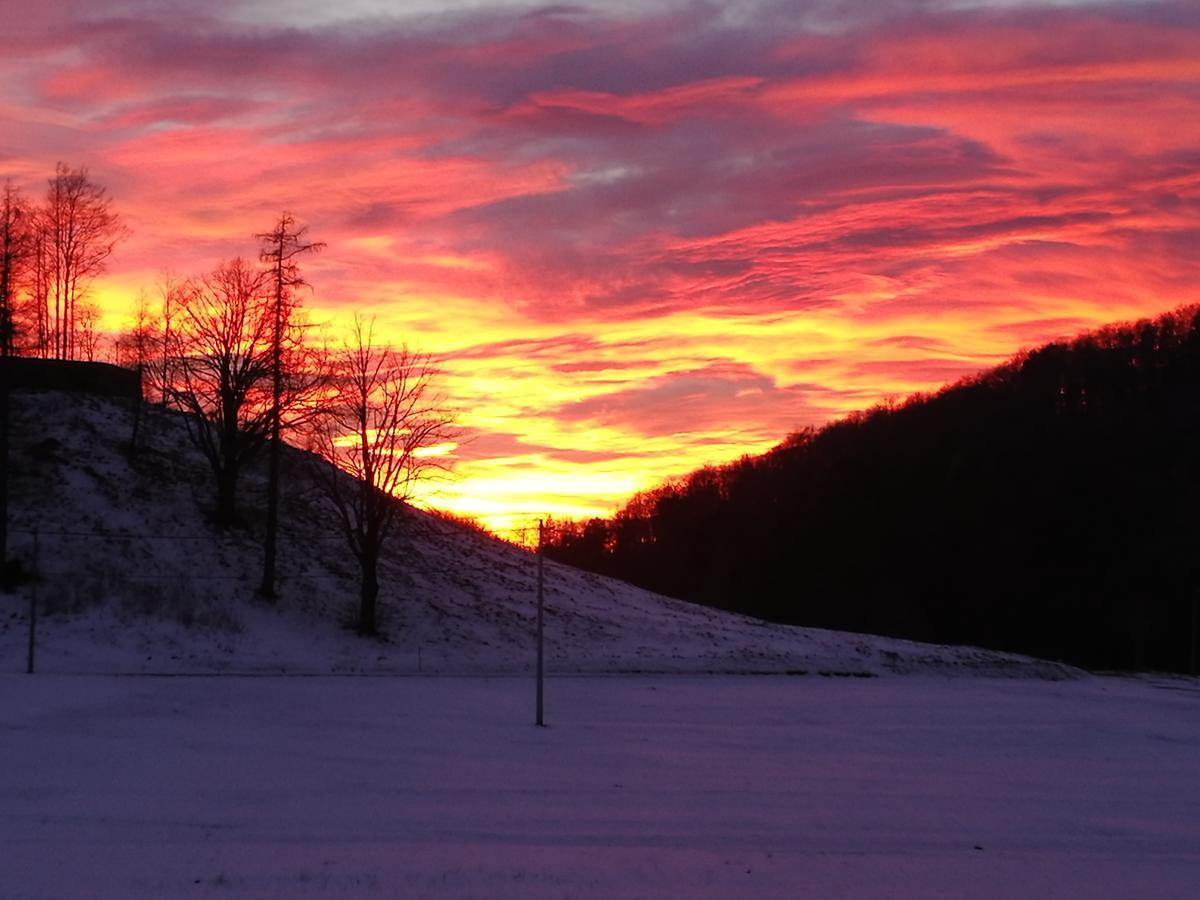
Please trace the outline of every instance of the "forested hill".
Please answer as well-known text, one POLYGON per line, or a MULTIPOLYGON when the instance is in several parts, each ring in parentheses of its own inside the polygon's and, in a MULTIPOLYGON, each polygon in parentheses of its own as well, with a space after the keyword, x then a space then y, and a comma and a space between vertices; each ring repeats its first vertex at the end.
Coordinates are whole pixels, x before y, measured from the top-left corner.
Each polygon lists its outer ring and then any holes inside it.
POLYGON ((1196 625, 1194 603, 1200 583, 1200 317, 1199 305, 1152 320, 1113 327, 1021 354, 1003 366, 898 405, 873 408, 822 428, 794 434, 772 452, 720 468, 708 468, 635 498, 611 520, 555 524, 550 536, 552 557, 667 594, 778 621, 1020 651, 1094 667, 1188 669, 1196 625))

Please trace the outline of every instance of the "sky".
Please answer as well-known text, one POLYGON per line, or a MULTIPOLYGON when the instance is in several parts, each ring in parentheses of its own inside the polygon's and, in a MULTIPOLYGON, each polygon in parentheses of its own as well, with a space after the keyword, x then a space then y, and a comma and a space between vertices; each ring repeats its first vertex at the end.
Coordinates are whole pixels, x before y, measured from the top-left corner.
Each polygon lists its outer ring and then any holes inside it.
POLYGON ((259 233, 286 209, 328 246, 305 262, 310 316, 339 337, 353 312, 375 317, 377 333, 438 357, 443 394, 457 411, 462 439, 451 454, 456 476, 426 489, 425 500, 504 530, 539 518, 609 514, 634 492, 699 467, 766 450, 794 430, 955 380, 1045 341, 1200 300, 1200 3, 1180 2, 971 2, 956 0, 537 3, 497 0, 469 2, 76 0, 0 0, 6 38, 0 61, 0 175, 38 197, 58 160, 86 168, 110 193, 130 233, 94 290, 110 328, 120 328, 138 291, 153 293, 162 271, 198 276, 234 255, 254 256, 259 233))

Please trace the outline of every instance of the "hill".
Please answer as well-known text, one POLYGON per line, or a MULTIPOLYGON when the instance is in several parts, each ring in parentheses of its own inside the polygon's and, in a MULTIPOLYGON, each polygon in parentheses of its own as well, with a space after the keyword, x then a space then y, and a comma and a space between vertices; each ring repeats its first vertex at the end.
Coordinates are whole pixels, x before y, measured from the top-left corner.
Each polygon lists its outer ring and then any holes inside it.
POLYGON ((931 394, 877 407, 820 429, 798 432, 764 456, 701 471, 635 498, 612 519, 559 524, 552 537, 554 557, 674 596, 779 621, 949 643, 966 643, 1060 659, 1094 668, 1194 669, 1200 575, 1195 549, 1200 543, 1200 308, 1190 307, 1151 321, 1116 326, 1020 354, 1009 363, 931 394))
MULTIPOLYGON (((135 407, 122 399, 51 391, 15 391, 10 554, 31 579, 0 597, 0 656, 7 671, 21 671, 25 664, 26 610, 34 590, 40 609, 37 656, 39 672, 520 672, 532 669, 536 566, 534 555, 461 524, 409 509, 404 528, 381 568, 380 639, 361 638, 348 627, 357 601, 356 569, 322 497, 308 487, 309 455, 287 447, 280 547, 280 601, 273 607, 254 599, 261 565, 261 521, 251 512, 236 526, 218 529, 211 520, 212 488, 206 463, 189 442, 181 415, 153 407, 142 408, 136 452, 130 452, 135 407)), ((1058 677, 1071 673, 1063 667, 969 648, 948 648, 779 626, 658 596, 621 582, 548 561, 546 583, 548 666, 556 672, 684 671, 865 673, 955 671, 1058 677)), ((263 489, 264 475, 255 469, 245 482, 248 511, 263 489)))

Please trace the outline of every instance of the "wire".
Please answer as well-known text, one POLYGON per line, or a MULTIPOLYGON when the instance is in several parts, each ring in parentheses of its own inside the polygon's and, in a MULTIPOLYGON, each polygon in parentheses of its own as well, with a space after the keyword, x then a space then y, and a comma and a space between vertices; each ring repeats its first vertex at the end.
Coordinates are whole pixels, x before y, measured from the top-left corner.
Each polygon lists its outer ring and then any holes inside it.
POLYGON ((216 540, 215 535, 176 535, 146 534, 135 532, 94 532, 59 530, 31 529, 9 528, 9 534, 16 534, 63 537, 112 539, 164 540, 169 541, 176 540, 185 541, 190 540, 209 541, 216 540))

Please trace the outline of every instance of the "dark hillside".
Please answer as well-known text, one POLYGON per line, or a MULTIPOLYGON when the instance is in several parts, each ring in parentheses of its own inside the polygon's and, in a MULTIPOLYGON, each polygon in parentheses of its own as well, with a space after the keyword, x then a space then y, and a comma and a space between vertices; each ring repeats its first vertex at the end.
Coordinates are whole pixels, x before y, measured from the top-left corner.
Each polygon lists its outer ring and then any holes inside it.
POLYGON ((1022 354, 1001 367, 896 406, 877 407, 820 429, 794 434, 769 454, 717 469, 705 469, 634 499, 611 520, 556 525, 551 555, 667 594, 781 621, 1020 651, 1095 667, 1186 669, 1191 666, 1200 536, 1200 307, 1189 307, 1152 321, 1114 327, 1022 354))

